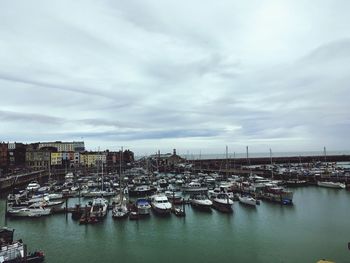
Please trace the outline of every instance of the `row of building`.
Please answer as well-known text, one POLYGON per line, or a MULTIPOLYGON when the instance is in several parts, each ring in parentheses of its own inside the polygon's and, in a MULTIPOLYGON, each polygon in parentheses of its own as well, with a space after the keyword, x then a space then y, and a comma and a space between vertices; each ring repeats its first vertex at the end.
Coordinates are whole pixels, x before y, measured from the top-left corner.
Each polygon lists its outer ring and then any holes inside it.
POLYGON ((72 142, 65 142, 57 141, 55 142, 43 142, 27 144, 19 143, 0 143, 0 174, 11 173, 24 168, 34 170, 56 168, 81 167, 90 167, 97 166, 102 164, 111 168, 119 166, 121 160, 125 163, 134 162, 134 154, 129 150, 115 152, 107 150, 105 151, 85 151, 84 141, 72 142))

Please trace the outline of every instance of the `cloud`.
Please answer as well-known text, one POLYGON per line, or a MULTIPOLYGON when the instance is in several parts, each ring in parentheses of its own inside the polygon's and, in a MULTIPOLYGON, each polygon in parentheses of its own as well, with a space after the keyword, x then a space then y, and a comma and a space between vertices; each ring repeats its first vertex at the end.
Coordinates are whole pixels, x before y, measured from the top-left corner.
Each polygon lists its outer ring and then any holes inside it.
POLYGON ((265 151, 271 147, 276 151, 305 151, 319 149, 325 145, 330 149, 350 148, 347 138, 350 128, 347 115, 350 111, 347 96, 350 79, 348 71, 350 64, 350 30, 347 26, 349 3, 345 1, 322 1, 316 6, 308 1, 288 2, 265 1, 243 2, 224 0, 219 3, 198 1, 185 2, 173 1, 160 2, 152 0, 138 1, 60 1, 27 3, 12 0, 2 2, 0 29, 0 87, 2 102, 0 106, 0 137, 10 141, 61 140, 85 139, 88 148, 107 147, 126 144, 145 153, 159 147, 165 149, 179 148, 197 151, 204 148, 211 152, 220 151, 227 144, 241 152, 248 143, 254 151, 265 151))

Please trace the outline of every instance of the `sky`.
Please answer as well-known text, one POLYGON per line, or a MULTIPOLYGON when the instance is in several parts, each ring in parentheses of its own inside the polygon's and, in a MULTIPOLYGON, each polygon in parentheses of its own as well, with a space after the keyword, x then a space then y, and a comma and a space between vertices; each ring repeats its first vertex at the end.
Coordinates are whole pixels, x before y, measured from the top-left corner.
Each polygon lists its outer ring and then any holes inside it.
POLYGON ((329 150, 350 150, 350 73, 350 1, 334 0, 325 1, 293 0, 279 1, 189 0, 98 0, 51 0, 0 0, 0 141, 19 141, 23 142, 84 140, 87 150, 105 149, 116 150, 123 146, 132 150, 137 154, 150 154, 158 151, 170 153, 174 147, 181 153, 224 153, 226 144, 231 152, 244 152, 247 144, 251 152, 268 152, 270 148, 275 152, 298 151, 323 151, 324 145, 329 150))

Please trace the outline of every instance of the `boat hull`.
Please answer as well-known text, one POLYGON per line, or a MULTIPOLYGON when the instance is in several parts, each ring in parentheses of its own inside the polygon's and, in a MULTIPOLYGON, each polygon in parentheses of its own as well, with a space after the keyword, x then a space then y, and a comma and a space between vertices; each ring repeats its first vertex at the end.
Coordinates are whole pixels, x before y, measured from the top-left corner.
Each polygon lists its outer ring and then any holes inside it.
POLYGON ((224 213, 232 213, 233 211, 233 209, 232 204, 228 203, 223 203, 222 201, 218 201, 214 199, 213 202, 213 207, 217 210, 224 213))

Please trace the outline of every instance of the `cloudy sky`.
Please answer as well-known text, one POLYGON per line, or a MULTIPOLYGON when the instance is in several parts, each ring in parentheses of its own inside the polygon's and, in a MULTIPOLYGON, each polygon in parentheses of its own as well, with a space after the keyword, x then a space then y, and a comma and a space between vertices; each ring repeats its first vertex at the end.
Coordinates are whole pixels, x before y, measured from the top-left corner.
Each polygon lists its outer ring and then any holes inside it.
POLYGON ((283 151, 322 151, 324 145, 329 150, 349 150, 350 146, 350 1, 332 0, 326 1, 292 0, 288 1, 178 0, 102 0, 94 1, 0 0, 0 141, 15 141, 84 140, 88 149, 106 148, 117 149, 123 145, 139 154, 176 149, 181 152, 223 153, 227 144, 232 152, 244 152, 246 144, 254 152, 283 151))

